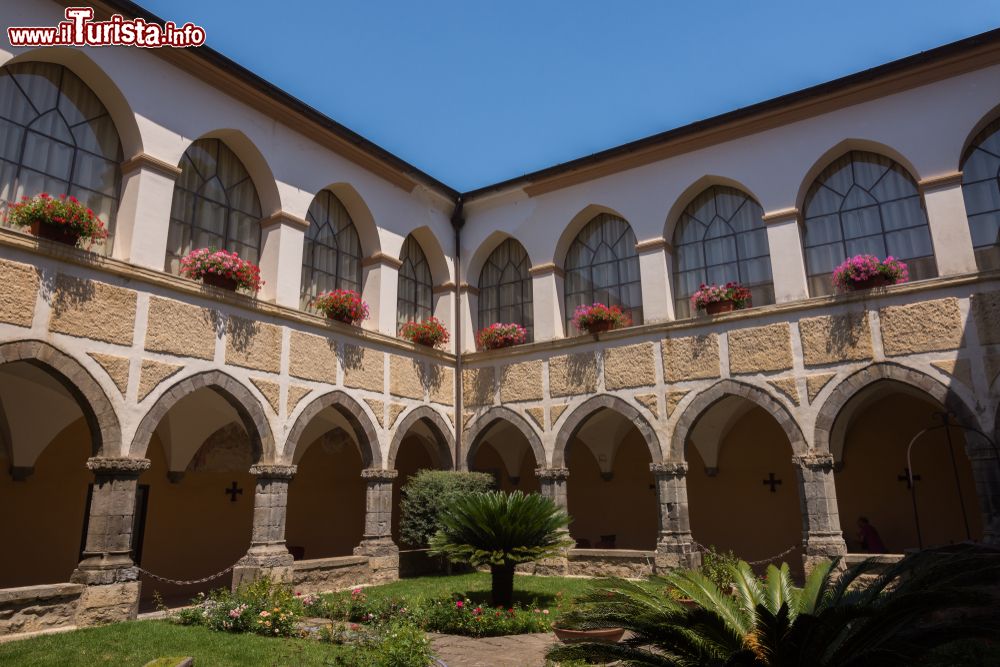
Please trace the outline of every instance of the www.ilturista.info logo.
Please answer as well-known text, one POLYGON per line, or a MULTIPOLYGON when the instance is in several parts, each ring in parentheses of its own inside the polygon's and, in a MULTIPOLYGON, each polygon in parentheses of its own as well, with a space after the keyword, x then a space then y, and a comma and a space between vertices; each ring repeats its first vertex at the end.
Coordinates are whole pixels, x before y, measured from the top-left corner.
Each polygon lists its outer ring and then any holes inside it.
POLYGON ((144 48, 176 47, 180 48, 201 46, 205 42, 206 30, 189 22, 179 27, 173 21, 161 25, 148 22, 141 18, 127 19, 118 14, 112 15, 108 21, 93 21, 94 11, 92 7, 68 7, 65 11, 66 20, 59 23, 54 27, 8 27, 7 32, 11 46, 109 46, 113 45, 136 46, 144 48))

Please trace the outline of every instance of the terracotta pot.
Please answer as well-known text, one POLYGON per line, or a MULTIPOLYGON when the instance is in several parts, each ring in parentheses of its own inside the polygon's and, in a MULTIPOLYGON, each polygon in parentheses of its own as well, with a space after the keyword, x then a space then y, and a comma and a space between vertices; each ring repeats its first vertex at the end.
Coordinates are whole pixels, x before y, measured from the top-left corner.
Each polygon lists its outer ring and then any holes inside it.
POLYGON ((339 316, 331 314, 327 314, 328 319, 329 319, 353 326, 355 323, 350 317, 345 315, 339 316))
POLYGON ((54 224, 46 224, 36 220, 30 224, 29 229, 32 234, 38 237, 72 246, 76 246, 80 238, 80 234, 73 230, 54 224))
POLYGON ((688 598, 683 598, 678 600, 677 599, 678 604, 688 609, 693 609, 699 607, 698 603, 692 599, 688 598))
POLYGON ((569 643, 585 641, 593 641, 605 643, 616 643, 620 641, 625 631, 623 628, 606 628, 586 630, 577 630, 554 627, 553 630, 557 638, 564 643, 569 643))
POLYGON ((880 274, 862 281, 856 281, 851 284, 851 289, 855 291, 864 290, 891 285, 892 281, 880 274))
POLYGON ((715 315, 717 314, 731 312, 736 309, 736 305, 734 301, 730 300, 725 300, 721 301, 711 302, 705 305, 706 312, 710 315, 715 315))
POLYGON ((202 276, 203 285, 204 284, 212 286, 229 291, 237 291, 238 283, 236 279, 223 276, 213 273, 207 273, 202 276))
POLYGON ((596 321, 587 326, 586 329, 588 333, 597 333, 609 331, 615 328, 615 322, 610 320, 603 320, 599 321, 596 321))

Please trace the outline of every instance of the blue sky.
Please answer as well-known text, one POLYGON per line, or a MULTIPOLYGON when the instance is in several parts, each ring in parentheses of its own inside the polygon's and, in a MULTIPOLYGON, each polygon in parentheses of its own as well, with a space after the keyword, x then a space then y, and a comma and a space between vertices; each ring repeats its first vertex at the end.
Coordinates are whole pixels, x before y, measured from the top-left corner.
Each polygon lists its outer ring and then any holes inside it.
POLYGON ((179 23, 190 20, 205 27, 211 47, 456 189, 470 190, 822 82, 1000 26, 1000 3, 996 0, 756 0, 558 0, 392 0, 138 0, 149 11, 179 23))

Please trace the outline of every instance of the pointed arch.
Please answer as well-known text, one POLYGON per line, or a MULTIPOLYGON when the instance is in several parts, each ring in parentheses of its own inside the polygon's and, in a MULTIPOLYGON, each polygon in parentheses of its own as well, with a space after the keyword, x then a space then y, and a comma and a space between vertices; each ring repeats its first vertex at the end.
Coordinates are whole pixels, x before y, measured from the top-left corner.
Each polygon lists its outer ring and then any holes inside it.
POLYGON ((485 260, 477 277, 478 304, 475 328, 481 329, 496 323, 516 323, 526 328, 528 341, 533 340, 533 287, 530 273, 531 261, 525 248, 518 240, 508 236, 495 247, 485 260))
POLYGON ((784 432, 795 455, 805 454, 808 450, 808 445, 799 424, 788 410, 779 400, 763 389, 750 384, 730 379, 723 379, 697 394, 685 409, 676 423, 671 441, 670 452, 670 460, 685 460, 685 445, 692 429, 706 411, 724 398, 731 396, 746 399, 764 410, 775 419, 784 432))
POLYGON ((352 428, 361 453, 363 468, 382 468, 382 460, 378 437, 374 425, 360 404, 343 390, 334 390, 319 396, 308 403, 295 420, 287 436, 281 458, 283 463, 291 465, 296 459, 299 449, 310 444, 299 441, 311 421, 321 412, 327 408, 333 408, 348 421, 352 428))
POLYGON ((259 197, 263 217, 265 218, 283 210, 276 179, 270 166, 263 153, 249 136, 239 129, 231 128, 220 128, 203 134, 199 139, 217 139, 225 143, 239 159, 249 174, 259 197))
POLYGON ((306 214, 309 225, 305 231, 300 290, 300 307, 307 308, 313 298, 322 293, 342 289, 352 290, 359 294, 363 293, 363 274, 362 263, 365 256, 356 224, 345 205, 332 190, 324 189, 315 196, 306 214))
POLYGON ((370 208, 365 200, 354 186, 345 182, 331 183, 325 189, 333 193, 343 204, 349 213, 359 235, 363 257, 369 257, 381 252, 381 242, 378 227, 370 208))
POLYGON ((144 458, 154 431, 170 409, 182 399, 199 389, 206 388, 217 392, 238 414, 249 437, 255 463, 273 463, 276 459, 274 438, 264 408, 248 388, 231 376, 218 370, 211 370, 192 375, 178 381, 160 395, 141 420, 129 448, 129 457, 144 458))
MULTIPOLYGON (((571 245, 585 226, 596 217, 602 214, 606 214, 620 218, 627 219, 619 211, 604 205, 592 203, 584 207, 572 217, 560 235, 553 253, 552 262, 560 268, 565 268, 566 257, 571 245)), ((544 261, 539 258, 535 261, 544 261)))
POLYGON ((577 406, 565 420, 557 435, 552 458, 552 467, 557 468, 565 467, 566 461, 566 449, 570 441, 579 431, 593 414, 602 409, 608 409, 620 415, 634 424, 639 431, 646 445, 653 463, 657 463, 663 461, 663 453, 658 435, 655 430, 638 409, 619 397, 609 394, 600 394, 589 399, 577 406))
POLYGON ((389 449, 386 464, 387 469, 394 469, 399 448, 409 431, 418 421, 423 420, 429 425, 436 436, 437 451, 441 461, 446 465, 447 469, 454 469, 454 436, 449 425, 438 412, 426 405, 421 405, 408 412, 395 427, 389 449))
POLYGON ((673 203, 666 215, 663 234, 663 238, 668 240, 672 238, 677 224, 683 212, 696 197, 712 186, 719 186, 728 187, 742 192, 755 201, 760 203, 760 198, 748 187, 743 183, 734 179, 716 174, 708 174, 702 176, 687 186, 673 203))
POLYGON ((464 436, 468 449, 463 459, 462 464, 463 469, 469 470, 482 443, 481 436, 486 434, 491 427, 501 421, 507 422, 519 431, 526 439, 533 453, 537 466, 545 468, 546 462, 545 451, 538 433, 532 428, 525 418, 512 410, 503 406, 494 406, 476 419, 466 431, 464 436))
POLYGON ((43 369, 67 389, 76 401, 83 413, 92 437, 92 456, 119 457, 122 441, 120 425, 114 406, 96 379, 75 359, 52 345, 38 340, 26 340, 0 344, 0 364, 23 361, 43 369))
POLYGON ((976 126, 963 148, 959 169, 962 177, 962 189, 968 224, 978 268, 982 270, 991 270, 1000 266, 1000 246, 996 243, 1000 232, 1000 156, 1000 117, 995 109, 976 126))

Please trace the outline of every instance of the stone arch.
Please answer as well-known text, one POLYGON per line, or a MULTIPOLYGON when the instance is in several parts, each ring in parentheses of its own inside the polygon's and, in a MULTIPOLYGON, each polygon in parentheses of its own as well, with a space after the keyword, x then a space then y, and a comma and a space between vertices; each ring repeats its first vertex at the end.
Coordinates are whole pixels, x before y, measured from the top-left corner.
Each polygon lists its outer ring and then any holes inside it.
POLYGON ((763 389, 750 384, 729 379, 723 379, 696 395, 681 415, 674 429, 670 450, 670 458, 674 460, 685 460, 685 446, 689 433, 703 413, 719 401, 729 396, 744 398, 762 408, 775 419, 785 433, 795 455, 805 454, 808 450, 808 445, 798 423, 789 411, 779 400, 763 389))
POLYGON ((300 439, 307 426, 321 411, 329 407, 336 409, 349 423, 359 444, 363 468, 382 468, 382 460, 378 437, 373 424, 361 405, 344 391, 334 390, 314 399, 302 410, 290 429, 281 458, 283 463, 291 465, 300 447, 309 443, 301 443, 300 439))
POLYGON ((800 220, 808 191, 821 172, 836 159, 851 151, 862 151, 874 153, 891 159, 903 167, 916 182, 921 181, 921 175, 910 160, 893 147, 877 141, 855 138, 848 138, 837 143, 822 154, 805 173, 796 194, 795 205, 800 212, 800 220))
POLYGON ((557 435, 552 458, 552 468, 564 468, 566 464, 565 452, 569 441, 580 429, 591 415, 601 409, 608 409, 614 411, 633 423, 639 431, 647 446, 652 462, 657 463, 664 459, 659 438, 655 430, 637 408, 617 396, 606 394, 600 394, 585 401, 574 409, 564 422, 557 435))
POLYGON ((572 243, 587 223, 600 214, 604 213, 616 216, 628 222, 627 218, 618 211, 604 205, 590 204, 579 211, 568 223, 561 234, 556 244, 551 261, 560 268, 564 267, 566 256, 572 243))
POLYGON ((463 458, 462 465, 462 470, 468 470, 478 451, 481 443, 479 436, 483 434, 493 425, 499 421, 506 421, 516 428, 526 439, 532 451, 538 466, 544 467, 546 462, 545 451, 539 436, 524 417, 510 409, 502 406, 494 406, 477 418, 465 432, 465 440, 468 444, 468 450, 463 458))
POLYGON ((524 249, 528 256, 529 267, 534 265, 529 249, 517 239, 507 232, 495 230, 483 240, 465 263, 464 270, 465 276, 464 280, 473 287, 478 287, 480 275, 487 260, 496 248, 509 238, 514 238, 524 249))
POLYGON ((0 344, 0 364, 22 361, 35 365, 43 369, 64 386, 80 406, 92 436, 92 456, 116 457, 120 455, 122 435, 117 414, 110 400, 98 382, 76 359, 47 343, 35 339, 0 344))
POLYGON ((364 199, 355 187, 348 183, 340 182, 331 184, 324 188, 334 194, 342 203, 349 213, 359 236, 363 257, 369 257, 381 251, 381 243, 377 224, 371 211, 364 199))
POLYGON ((419 244, 428 262, 434 286, 436 287, 444 284, 451 280, 451 270, 444 251, 437 237, 427 225, 411 230, 411 234, 419 244))
POLYGON ((668 243, 672 243, 675 228, 684 210, 693 199, 710 187, 715 186, 729 187, 741 191, 760 204, 760 199, 752 190, 742 183, 731 178, 715 175, 704 175, 689 185, 673 203, 665 219, 663 237, 668 243))
POLYGON ((230 404, 240 417, 249 436, 255 463, 273 463, 276 459, 274 439, 264 408, 248 388, 231 376, 218 370, 211 370, 189 376, 176 382, 157 399, 141 420, 129 448, 129 456, 137 458, 145 457, 149 443, 156 428, 162 419, 177 402, 198 389, 207 388, 214 390, 230 404))
POLYGON ((64 66, 75 74, 89 87, 105 106, 117 130, 125 159, 143 153, 143 141, 135 114, 123 93, 111 77, 82 50, 68 47, 46 47, 20 52, 2 65, 32 62, 45 62, 64 66))
POLYGON ((394 469, 398 451, 403 439, 414 424, 422 419, 426 419, 437 433, 437 449, 441 460, 447 464, 448 469, 454 469, 454 459, 452 453, 454 449, 454 436, 448 424, 440 414, 428 406, 423 405, 417 407, 406 414, 395 428, 389 450, 386 465, 388 469, 394 469))
POLYGON ((282 210, 282 205, 276 180, 272 170, 263 154, 250 138, 241 130, 229 128, 221 128, 206 133, 196 139, 216 139, 225 143, 237 156, 243 164, 250 176, 256 189, 261 206, 261 211, 264 219, 282 210))
POLYGON ((957 155, 957 161, 954 163, 956 171, 961 171, 968 156, 972 149, 973 142, 982 131, 992 123, 1000 118, 1000 104, 998 104, 981 117, 973 126, 965 138, 961 147, 960 151, 957 155))
POLYGON ((955 415, 962 424, 981 430, 981 425, 974 412, 957 394, 949 390, 945 385, 923 372, 892 362, 883 362, 870 365, 855 372, 836 385, 823 403, 817 414, 813 441, 814 449, 824 453, 832 453, 831 440, 833 428, 844 407, 860 392, 878 381, 887 380, 894 381, 914 388, 928 395, 955 415))

